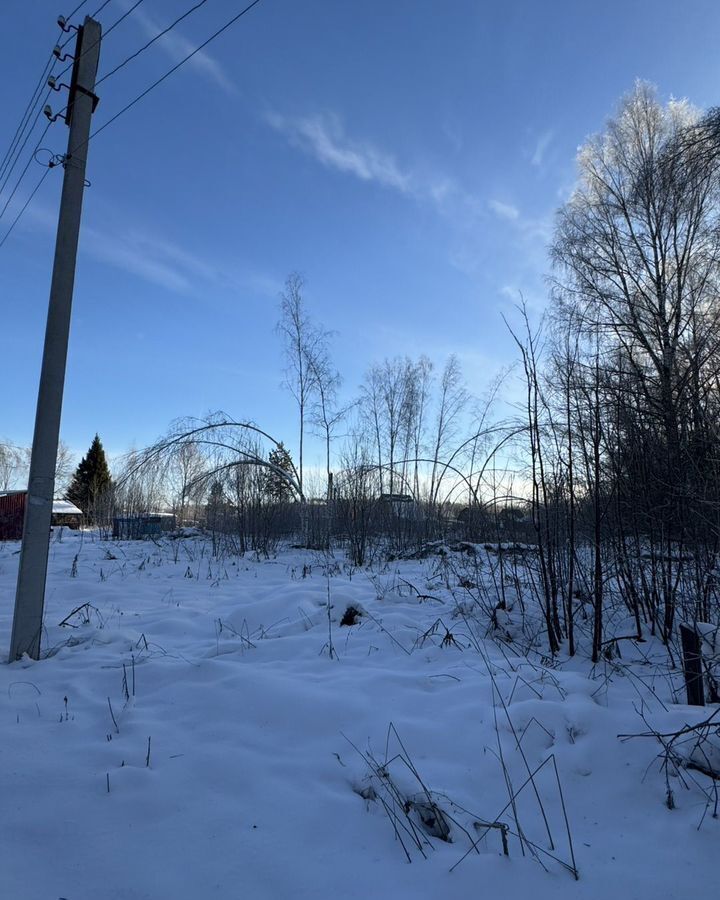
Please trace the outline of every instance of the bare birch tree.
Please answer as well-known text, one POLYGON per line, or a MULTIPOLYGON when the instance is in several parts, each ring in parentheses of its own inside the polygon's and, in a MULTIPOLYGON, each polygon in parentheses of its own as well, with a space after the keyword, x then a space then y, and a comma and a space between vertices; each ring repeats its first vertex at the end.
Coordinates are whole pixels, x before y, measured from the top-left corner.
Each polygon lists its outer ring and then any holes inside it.
POLYGON ((327 344, 328 332, 320 335, 313 354, 308 357, 308 364, 313 377, 315 391, 310 411, 311 422, 319 431, 324 443, 326 475, 326 491, 328 500, 332 499, 333 487, 333 478, 331 464, 331 446, 336 427, 347 415, 352 405, 338 406, 338 391, 342 382, 341 377, 332 362, 327 344))
POLYGON ((303 295, 303 280, 299 274, 293 273, 287 278, 284 291, 281 296, 280 315, 277 330, 283 339, 286 364, 285 385, 294 397, 298 408, 299 426, 298 469, 300 492, 303 492, 304 446, 306 426, 310 402, 317 385, 315 372, 310 361, 316 357, 321 334, 312 324, 306 310, 303 295))
POLYGON ((0 442, 0 490, 6 491, 19 484, 23 472, 26 468, 22 449, 8 442, 0 442))
POLYGON ((430 501, 433 506, 437 506, 442 476, 441 461, 448 453, 451 444, 456 437, 460 417, 467 404, 469 395, 465 387, 460 364, 454 353, 448 358, 440 380, 438 406, 433 437, 432 456, 433 460, 430 483, 430 501))

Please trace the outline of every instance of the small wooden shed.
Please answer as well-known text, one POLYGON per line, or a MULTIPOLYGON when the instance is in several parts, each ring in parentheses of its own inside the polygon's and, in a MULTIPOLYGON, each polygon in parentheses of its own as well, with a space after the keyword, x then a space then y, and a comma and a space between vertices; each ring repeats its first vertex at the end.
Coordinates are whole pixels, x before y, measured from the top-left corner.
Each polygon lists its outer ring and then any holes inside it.
MULTIPOLYGON (((27 490, 0 491, 0 541, 15 540, 22 540, 24 517, 27 494, 27 490)), ((81 526, 83 513, 78 507, 66 500, 53 500, 51 526, 65 525, 71 528, 77 528, 81 526)))
POLYGON ((69 501, 62 499, 55 499, 53 502, 51 525, 58 526, 64 525, 72 529, 78 529, 82 525, 83 511, 69 501))
POLYGON ((25 505, 26 491, 15 490, 0 492, 0 541, 18 540, 22 538, 25 505))

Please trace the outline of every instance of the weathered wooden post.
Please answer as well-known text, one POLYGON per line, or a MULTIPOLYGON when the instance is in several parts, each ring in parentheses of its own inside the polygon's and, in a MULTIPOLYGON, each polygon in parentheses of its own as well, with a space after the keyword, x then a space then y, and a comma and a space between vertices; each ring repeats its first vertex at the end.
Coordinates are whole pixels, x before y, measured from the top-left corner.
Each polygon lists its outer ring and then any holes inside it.
POLYGON ((695 628, 682 624, 679 626, 680 632, 683 657, 683 665, 687 696, 687 701, 689 705, 705 706, 702 664, 702 656, 700 636, 695 628))

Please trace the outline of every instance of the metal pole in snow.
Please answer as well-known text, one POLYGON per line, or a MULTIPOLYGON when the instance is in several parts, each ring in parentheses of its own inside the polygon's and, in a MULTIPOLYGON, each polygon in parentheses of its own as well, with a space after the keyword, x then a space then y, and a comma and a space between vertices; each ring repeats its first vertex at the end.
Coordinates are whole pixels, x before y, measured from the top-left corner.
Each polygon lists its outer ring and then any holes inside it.
POLYGON ((78 33, 66 118, 70 129, 64 167, 64 175, 37 406, 9 659, 14 661, 26 653, 34 659, 39 659, 56 464, 77 253, 91 118, 97 101, 94 91, 100 51, 101 25, 87 16, 78 33))

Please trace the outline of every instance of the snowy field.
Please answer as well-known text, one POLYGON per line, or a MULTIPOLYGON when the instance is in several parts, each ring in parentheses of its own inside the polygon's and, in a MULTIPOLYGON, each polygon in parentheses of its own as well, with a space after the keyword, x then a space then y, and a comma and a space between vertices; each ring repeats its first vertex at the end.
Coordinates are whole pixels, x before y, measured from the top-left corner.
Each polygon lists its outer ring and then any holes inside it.
MULTIPOLYGON (((584 659, 551 661, 488 635, 488 619, 477 614, 470 590, 458 586, 454 568, 438 557, 352 571, 342 557, 288 549, 273 559, 213 559, 203 538, 128 543, 100 542, 94 534, 65 531, 52 540, 43 647, 49 658, 0 666, 0 797, 0 880, 2 896, 22 900, 197 900, 201 898, 494 898, 685 898, 716 885, 720 821, 713 817, 713 781, 695 770, 663 770, 655 738, 618 739, 618 734, 676 730, 709 714, 674 702, 678 681, 666 675, 662 648, 622 642, 623 657, 592 670, 584 659), (666 805, 669 784, 675 809, 666 805)), ((19 544, 0 544, 0 645, 8 650, 19 544)), ((512 634, 515 609, 500 624, 512 634)))

